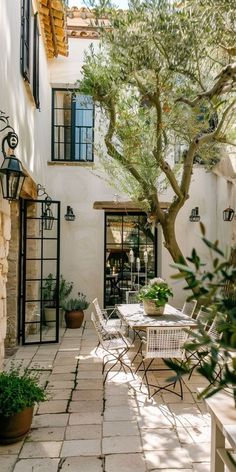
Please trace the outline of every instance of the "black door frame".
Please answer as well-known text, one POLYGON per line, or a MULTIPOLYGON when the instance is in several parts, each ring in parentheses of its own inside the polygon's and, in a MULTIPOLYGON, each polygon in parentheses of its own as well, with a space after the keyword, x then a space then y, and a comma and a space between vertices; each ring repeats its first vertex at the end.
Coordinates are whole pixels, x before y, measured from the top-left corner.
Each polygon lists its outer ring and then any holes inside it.
POLYGON ((45 232, 46 231, 43 227, 43 213, 45 209, 45 200, 23 199, 25 200, 21 200, 21 225, 20 232, 21 236, 20 241, 20 258, 19 293, 19 304, 18 327, 18 338, 22 343, 23 345, 36 344, 44 344, 57 343, 59 340, 59 290, 58 290, 60 279, 60 201, 52 200, 50 201, 54 208, 53 223, 56 226, 56 237, 52 237, 48 236, 49 231, 45 232), (53 327, 55 327, 55 332, 53 338, 48 340, 43 339, 43 331, 45 328, 44 306, 45 302, 43 298, 43 284, 45 280, 43 277, 43 265, 45 260, 55 260, 56 264, 55 277, 55 313, 56 315, 53 327), (30 321, 26 321, 26 303, 38 302, 40 306, 40 317, 39 321, 35 320, 30 321), (26 299, 26 288, 27 282, 39 282, 40 286, 40 298, 29 300, 26 299), (40 278, 27 278, 27 260, 36 260, 40 261, 40 278), (40 241, 40 257, 31 258, 27 258, 27 242, 32 239, 40 241), (44 242, 48 240, 55 241, 56 247, 56 258, 43 258, 44 242), (27 223, 28 219, 37 220, 41 228, 40 235, 37 237, 27 236, 27 223), (27 335, 26 330, 27 326, 32 324, 39 325, 39 339, 31 341, 27 339, 27 335), (27 213, 28 205, 33 204, 42 206, 40 216, 28 216, 27 213))

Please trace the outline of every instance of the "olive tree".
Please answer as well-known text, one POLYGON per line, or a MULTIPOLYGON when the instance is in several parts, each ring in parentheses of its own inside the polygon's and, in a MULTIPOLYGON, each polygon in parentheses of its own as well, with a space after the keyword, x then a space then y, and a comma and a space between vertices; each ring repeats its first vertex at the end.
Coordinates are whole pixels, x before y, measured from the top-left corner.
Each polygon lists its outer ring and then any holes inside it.
POLYGON ((227 143, 234 143, 234 129, 236 65, 234 61, 234 7, 231 1, 197 0, 193 1, 149 0, 143 2, 131 0, 129 10, 123 12, 112 9, 106 10, 111 26, 101 28, 101 41, 96 49, 91 47, 85 58, 82 81, 79 86, 81 92, 92 96, 95 102, 100 108, 104 118, 106 155, 100 157, 111 179, 133 199, 142 203, 152 224, 161 224, 165 246, 176 263, 184 258, 176 237, 175 224, 179 212, 189 197, 190 186, 194 162, 201 162, 210 168, 219 160, 227 143), (167 212, 163 210, 160 203, 161 193, 166 186, 171 186, 173 197, 167 212), (179 162, 175 163, 173 156, 177 149, 180 154, 179 162))

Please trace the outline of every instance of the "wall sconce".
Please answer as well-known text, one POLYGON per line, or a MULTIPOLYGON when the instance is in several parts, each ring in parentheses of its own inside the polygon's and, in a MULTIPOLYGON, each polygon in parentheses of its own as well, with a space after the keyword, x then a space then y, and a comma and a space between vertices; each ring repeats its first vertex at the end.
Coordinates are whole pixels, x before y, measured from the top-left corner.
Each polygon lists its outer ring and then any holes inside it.
POLYGON ((223 212, 223 220, 226 221, 232 221, 234 217, 235 213, 235 211, 230 207, 226 208, 223 212))
POLYGON ((191 215, 190 213, 189 220, 192 222, 199 222, 200 220, 199 207, 196 207, 191 210, 191 215))
POLYGON ((45 230, 52 230, 54 221, 55 217, 54 219, 53 213, 50 207, 51 207, 51 203, 52 201, 51 197, 49 197, 45 190, 45 189, 41 184, 37 184, 37 195, 41 197, 45 195, 45 202, 43 202, 42 209, 42 213, 41 217, 42 221, 42 228, 45 230))
POLYGON ((3 198, 10 201, 19 199, 21 190, 25 179, 26 175, 23 170, 22 165, 20 161, 13 153, 8 156, 5 150, 5 143, 7 142, 9 148, 13 151, 17 147, 18 143, 18 137, 13 128, 9 124, 8 118, 5 113, 0 111, 0 122, 4 123, 5 126, 0 130, 1 132, 7 129, 11 129, 6 136, 2 139, 2 151, 4 158, 3 162, 0 169, 0 176, 3 198))
POLYGON ((65 220, 68 221, 74 221, 76 217, 74 213, 73 214, 73 210, 72 207, 68 206, 67 207, 67 211, 65 215, 64 216, 65 220))

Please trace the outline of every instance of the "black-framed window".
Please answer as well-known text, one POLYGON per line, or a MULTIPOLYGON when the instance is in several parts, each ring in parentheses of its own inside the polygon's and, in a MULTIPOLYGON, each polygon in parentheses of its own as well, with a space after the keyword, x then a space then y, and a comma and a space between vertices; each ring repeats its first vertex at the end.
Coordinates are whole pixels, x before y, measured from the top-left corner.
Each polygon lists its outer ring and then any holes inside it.
POLYGON ((157 229, 150 227, 147 223, 147 214, 135 212, 124 213, 106 212, 105 218, 104 279, 104 307, 113 307, 117 304, 126 302, 126 292, 132 290, 137 290, 139 286, 146 284, 148 280, 156 276, 157 272, 157 229), (130 251, 133 251, 133 260, 132 265, 130 259, 130 251), (145 255, 147 258, 145 262, 145 255))
POLYGON ((94 155, 93 151, 94 133, 94 105, 91 97, 80 94, 72 90, 60 89, 53 89, 52 96, 52 161, 72 161, 93 162, 94 155))
POLYGON ((34 36, 34 40, 33 45, 34 43, 33 50, 33 94, 35 102, 36 108, 38 109, 40 108, 39 93, 39 37, 38 18, 38 14, 37 12, 34 16, 34 33, 33 31, 34 36))
POLYGON ((22 0, 21 5, 21 62, 21 73, 25 80, 30 81, 30 44, 31 22, 31 0, 22 0))

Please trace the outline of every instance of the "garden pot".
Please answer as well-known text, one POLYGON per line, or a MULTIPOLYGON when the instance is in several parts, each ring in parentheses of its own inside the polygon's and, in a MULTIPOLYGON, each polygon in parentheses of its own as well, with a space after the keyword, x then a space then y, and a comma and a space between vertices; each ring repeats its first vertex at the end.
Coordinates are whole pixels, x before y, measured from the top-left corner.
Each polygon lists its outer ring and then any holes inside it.
POLYGON ((84 314, 83 310, 74 310, 70 311, 66 311, 65 313, 65 316, 66 328, 74 329, 76 328, 80 328, 82 324, 84 318, 84 314))
POLYGON ((0 414, 0 444, 10 444, 19 441, 24 438, 29 431, 31 427, 32 420, 33 414, 33 407, 29 407, 11 416, 5 416, 2 414, 0 414))
POLYGON ((165 305, 158 307, 156 306, 154 301, 153 300, 149 300, 145 299, 147 300, 143 300, 144 314, 149 315, 162 315, 164 312, 165 305))

